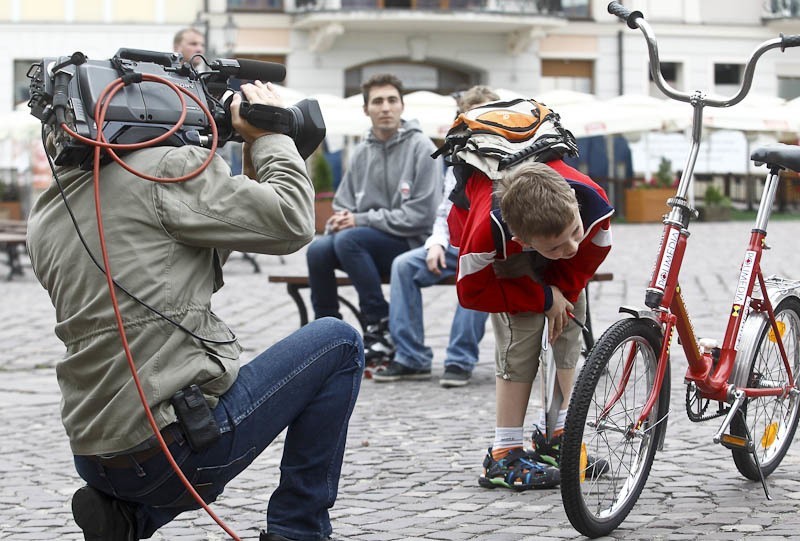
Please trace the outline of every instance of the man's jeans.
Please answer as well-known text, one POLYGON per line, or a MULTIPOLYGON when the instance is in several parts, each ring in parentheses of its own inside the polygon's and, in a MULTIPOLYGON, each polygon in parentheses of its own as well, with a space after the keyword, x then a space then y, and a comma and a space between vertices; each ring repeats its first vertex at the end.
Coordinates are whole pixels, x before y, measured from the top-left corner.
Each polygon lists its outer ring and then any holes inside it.
MULTIPOLYGON (((421 247, 409 251, 397 257, 393 262, 390 283, 390 295, 389 328, 397 349, 394 360, 408 368, 430 370, 433 356, 431 348, 425 346, 421 288, 430 286, 456 274, 458 251, 451 247, 446 252, 446 268, 441 269, 442 273, 439 277, 427 269, 426 249, 421 247)), ((479 349, 478 345, 484 334, 488 314, 463 308, 454 297, 457 306, 450 332, 450 338, 444 362, 446 366, 455 366, 471 372, 478 361, 479 349)))
POLYGON ((388 316, 389 309, 381 287, 381 277, 389 275, 393 259, 398 255, 407 251, 409 247, 407 239, 386 233, 371 227, 354 227, 317 238, 309 246, 307 252, 307 260, 311 293, 311 301, 316 318, 328 316, 340 318, 335 272, 337 268, 343 270, 351 280, 358 294, 360 309, 367 324, 375 323, 388 316))
MULTIPOLYGON (((221 431, 221 438, 208 449, 195 454, 181 436, 168 447, 177 463, 206 502, 213 502, 222 492, 226 484, 240 473, 287 427, 278 486, 270 498, 267 514, 268 531, 301 541, 325 539, 332 533, 328 510, 335 502, 350 416, 359 391, 364 363, 361 337, 352 327, 338 320, 327 318, 310 324, 277 343, 242 367, 235 383, 221 398, 213 412, 221 431)), ((135 503, 140 537, 149 538, 159 528, 182 512, 199 507, 174 474, 163 453, 139 463, 132 460, 129 468, 112 468, 87 457, 75 456, 77 472, 90 486, 123 500, 135 503)))

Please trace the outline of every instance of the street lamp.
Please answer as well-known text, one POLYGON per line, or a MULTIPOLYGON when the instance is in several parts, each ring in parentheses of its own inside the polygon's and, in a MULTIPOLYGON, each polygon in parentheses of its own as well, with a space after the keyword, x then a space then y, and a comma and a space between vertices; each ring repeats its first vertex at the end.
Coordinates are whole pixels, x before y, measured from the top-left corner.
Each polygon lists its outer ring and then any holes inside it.
POLYGON ((233 57, 235 53, 235 49, 238 27, 234 21, 232 14, 228 14, 226 22, 222 29, 225 49, 225 57, 233 57))

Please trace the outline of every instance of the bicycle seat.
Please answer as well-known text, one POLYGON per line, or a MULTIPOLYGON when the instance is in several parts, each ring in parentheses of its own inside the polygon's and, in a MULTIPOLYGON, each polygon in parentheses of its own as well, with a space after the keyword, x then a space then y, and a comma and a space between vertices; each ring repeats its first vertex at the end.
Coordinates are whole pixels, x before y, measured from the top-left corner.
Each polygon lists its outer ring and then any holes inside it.
POLYGON ((800 146, 783 144, 778 143, 758 148, 752 152, 751 158, 757 165, 765 163, 770 170, 776 167, 800 172, 800 146))

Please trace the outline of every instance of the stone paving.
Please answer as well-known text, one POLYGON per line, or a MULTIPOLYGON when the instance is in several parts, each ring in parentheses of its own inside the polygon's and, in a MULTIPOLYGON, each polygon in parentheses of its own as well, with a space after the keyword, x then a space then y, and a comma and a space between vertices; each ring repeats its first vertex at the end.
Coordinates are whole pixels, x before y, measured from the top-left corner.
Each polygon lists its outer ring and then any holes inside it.
MULTIPOLYGON (((351 424, 339 496, 332 513, 336 538, 357 541, 483 540, 502 541, 560 540, 581 538, 566 520, 558 489, 520 493, 481 489, 476 482, 486 448, 492 443, 494 426, 493 343, 490 327, 481 346, 481 360, 469 387, 443 390, 437 383, 456 297, 452 288, 438 287, 425 290, 427 336, 436 353, 433 381, 378 384, 365 380, 351 424)), ((59 395, 53 368, 64 350, 53 334, 54 314, 48 298, 27 267, 25 276, 0 286, 0 540, 82 540, 69 511, 70 498, 81 483, 72 466, 67 440, 59 419, 59 395)), ((685 358, 673 347, 673 405, 664 452, 659 453, 644 492, 628 518, 608 539, 795 539, 800 531, 800 450, 792 448, 779 469, 768 479, 774 499, 767 502, 759 484, 741 478, 727 450, 710 442, 718 420, 696 425, 688 421, 683 406, 685 358)), ((284 258, 257 256, 263 273, 254 275, 251 265, 235 256, 226 269, 226 286, 215 298, 215 309, 240 336, 248 358, 297 327, 297 312, 282 285, 267 283, 267 274, 306 273, 303 252, 284 258)), ((698 336, 721 338, 750 223, 694 224, 681 281, 698 336)), ((596 336, 616 319, 619 305, 641 306, 661 225, 616 225, 614 250, 601 270, 613 272, 616 280, 592 285, 590 300, 596 336)), ((267 499, 276 485, 282 443, 279 439, 241 476, 232 483, 213 508, 243 539, 255 539, 263 525, 267 499)), ((800 222, 778 221, 771 223, 770 242, 775 248, 765 256, 766 272, 800 278, 800 256, 795 248, 800 222)), ((200 510, 182 516, 152 537, 161 540, 222 540, 228 536, 200 510)), ((538 410, 533 399, 528 414, 538 410)))

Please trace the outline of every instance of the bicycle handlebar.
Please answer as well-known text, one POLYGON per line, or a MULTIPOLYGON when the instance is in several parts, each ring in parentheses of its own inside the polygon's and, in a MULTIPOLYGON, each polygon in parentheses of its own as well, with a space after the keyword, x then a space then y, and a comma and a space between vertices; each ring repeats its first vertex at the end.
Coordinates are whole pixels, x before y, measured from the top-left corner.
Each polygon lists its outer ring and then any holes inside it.
POLYGON ((632 12, 626 9, 623 5, 616 1, 612 1, 607 5, 608 12, 616 16, 621 19, 632 29, 638 28, 637 19, 643 19, 644 17, 641 11, 634 11, 632 12))
POLYGON ((639 11, 629 11, 618 2, 613 1, 608 4, 608 11, 624 21, 632 29, 640 29, 647 42, 651 75, 656 86, 669 98, 689 103, 700 101, 702 105, 716 107, 729 107, 742 101, 749 91, 752 83, 756 63, 761 56, 770 49, 780 48, 782 52, 785 48, 800 46, 800 35, 781 36, 761 43, 751 55, 745 66, 741 84, 736 94, 726 99, 716 99, 708 98, 697 92, 691 94, 679 91, 670 85, 664 78, 661 72, 657 43, 654 33, 649 25, 644 19, 644 15, 639 11))
POLYGON ((800 46, 800 35, 790 35, 786 36, 781 33, 780 35, 781 41, 781 49, 782 53, 786 48, 800 46))

